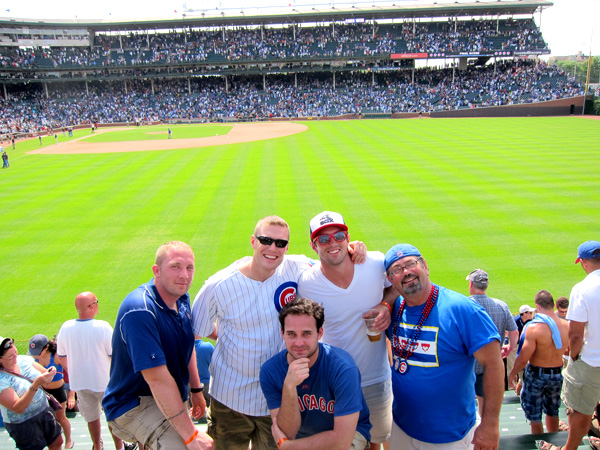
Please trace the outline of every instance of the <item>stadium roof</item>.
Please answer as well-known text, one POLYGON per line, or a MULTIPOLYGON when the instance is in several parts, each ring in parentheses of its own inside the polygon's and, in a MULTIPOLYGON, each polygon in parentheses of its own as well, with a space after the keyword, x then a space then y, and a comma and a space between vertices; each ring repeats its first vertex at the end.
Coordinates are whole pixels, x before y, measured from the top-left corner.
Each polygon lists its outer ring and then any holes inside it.
POLYGON ((356 6, 342 8, 321 6, 286 8, 286 12, 264 10, 257 14, 245 14, 243 10, 196 10, 177 19, 152 19, 121 21, 99 20, 42 20, 20 19, 0 20, 0 26, 27 26, 61 28, 85 28, 94 31, 126 31, 156 29, 169 29, 195 27, 244 26, 264 24, 277 24, 343 21, 347 19, 379 20, 386 19, 412 19, 436 17, 460 17, 510 15, 532 15, 539 9, 552 6, 552 2, 545 0, 495 0, 485 1, 423 4, 378 6, 375 3, 372 7, 356 6))

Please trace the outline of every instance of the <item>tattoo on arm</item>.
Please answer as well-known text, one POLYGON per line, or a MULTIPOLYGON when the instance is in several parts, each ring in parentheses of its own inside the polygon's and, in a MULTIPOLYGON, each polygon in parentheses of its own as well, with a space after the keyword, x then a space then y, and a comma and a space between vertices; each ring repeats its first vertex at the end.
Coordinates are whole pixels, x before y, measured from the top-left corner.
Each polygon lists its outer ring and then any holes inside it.
POLYGON ((170 417, 165 418, 170 422, 177 417, 184 413, 185 413, 185 409, 183 409, 181 410, 172 416, 170 417))
MULTIPOLYGON (((166 420, 171 423, 171 421, 182 414, 186 412, 185 407, 173 415, 169 417, 166 417, 166 420)), ((166 411, 166 410, 165 406, 161 400, 155 397, 155 401, 158 403, 159 407, 162 411, 166 411)))

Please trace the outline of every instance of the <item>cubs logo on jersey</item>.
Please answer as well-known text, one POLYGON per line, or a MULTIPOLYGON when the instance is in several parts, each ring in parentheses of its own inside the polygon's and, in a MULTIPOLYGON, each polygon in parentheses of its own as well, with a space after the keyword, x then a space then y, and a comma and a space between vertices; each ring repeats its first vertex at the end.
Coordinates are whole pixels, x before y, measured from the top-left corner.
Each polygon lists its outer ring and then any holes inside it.
POLYGON ((277 289, 274 296, 274 304, 278 313, 282 308, 282 307, 294 300, 296 296, 297 292, 297 283, 293 281, 289 281, 280 285, 277 289))

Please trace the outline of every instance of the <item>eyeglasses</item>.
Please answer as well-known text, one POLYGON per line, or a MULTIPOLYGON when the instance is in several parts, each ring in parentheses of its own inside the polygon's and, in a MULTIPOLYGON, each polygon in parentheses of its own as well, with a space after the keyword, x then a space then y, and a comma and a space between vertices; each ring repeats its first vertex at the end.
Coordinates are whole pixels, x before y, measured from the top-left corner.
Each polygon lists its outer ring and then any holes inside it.
POLYGON ((14 344, 14 339, 9 339, 4 342, 4 343, 0 348, 0 356, 2 356, 5 352, 7 350, 11 348, 14 344))
POLYGON ((400 275, 406 270, 410 270, 415 268, 420 260, 422 260, 422 257, 420 257, 415 260, 409 262, 404 266, 396 266, 392 269, 388 271, 388 275, 391 276, 395 276, 400 275))
POLYGON ((333 239, 338 242, 343 242, 347 237, 347 232, 343 231, 338 231, 338 232, 331 234, 322 234, 316 237, 314 241, 318 241, 321 244, 326 244, 330 243, 332 239, 333 239))
POLYGON ((279 239, 275 239, 270 237, 264 236, 255 236, 258 241, 263 245, 267 246, 271 246, 274 242, 276 247, 280 248, 284 248, 289 244, 289 240, 279 239))
POLYGON ((92 307, 94 305, 99 303, 99 302, 97 299, 96 301, 91 303, 91 304, 88 305, 88 307, 92 307))

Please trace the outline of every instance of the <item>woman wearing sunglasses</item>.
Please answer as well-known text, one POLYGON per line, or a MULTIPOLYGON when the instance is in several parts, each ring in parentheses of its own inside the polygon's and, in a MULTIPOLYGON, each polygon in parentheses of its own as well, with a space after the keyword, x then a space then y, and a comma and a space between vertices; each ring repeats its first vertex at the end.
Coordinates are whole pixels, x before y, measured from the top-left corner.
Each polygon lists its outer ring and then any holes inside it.
POLYGON ((18 449, 23 450, 43 450, 46 446, 50 450, 60 450, 63 444, 62 431, 49 405, 44 392, 40 387, 52 381, 56 372, 54 366, 47 370, 29 356, 19 355, 13 339, 0 337, 0 408, 6 429, 15 442, 18 449))

